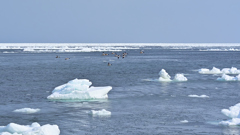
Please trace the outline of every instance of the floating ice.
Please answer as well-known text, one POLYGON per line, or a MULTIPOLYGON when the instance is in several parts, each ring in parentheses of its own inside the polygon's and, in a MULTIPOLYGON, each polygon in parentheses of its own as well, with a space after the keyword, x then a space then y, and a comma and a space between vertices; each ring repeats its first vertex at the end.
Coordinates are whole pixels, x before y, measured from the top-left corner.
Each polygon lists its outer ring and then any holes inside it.
POLYGON ((174 78, 174 81, 187 81, 187 78, 182 74, 176 74, 174 78))
POLYGON ((159 73, 160 77, 159 76, 159 81, 171 81, 170 77, 171 79, 171 76, 164 70, 166 69, 162 69, 159 73))
POLYGON ((233 118, 227 121, 222 121, 218 124, 229 125, 240 125, 240 103, 237 104, 233 106, 229 107, 229 109, 222 109, 221 112, 226 116, 231 118, 233 118))
POLYGON ((230 68, 224 68, 221 70, 217 68, 213 67, 212 70, 211 70, 204 68, 198 70, 200 74, 240 74, 240 70, 238 70, 238 69, 234 67, 230 68))
POLYGON ((23 113, 30 114, 35 113, 40 111, 40 109, 36 108, 38 109, 27 108, 23 108, 21 109, 17 109, 12 112, 23 113))
MULTIPOLYGON (((160 77, 159 76, 159 81, 168 82, 173 80, 169 79, 172 77, 164 70, 166 69, 162 69, 159 73, 160 77)), ((173 81, 187 81, 187 78, 182 74, 176 74, 173 81)))
POLYGON ((105 111, 107 110, 103 109, 98 111, 92 110, 88 113, 94 116, 107 116, 111 115, 111 112, 109 111, 105 111))
POLYGON ((223 73, 222 77, 217 78, 218 81, 240 81, 240 73, 239 75, 235 77, 224 74, 223 73))
POLYGON ((222 72, 221 73, 220 69, 213 67, 212 70, 207 69, 205 68, 199 69, 199 73, 202 74, 221 74, 222 72))
POLYGON ((240 125, 240 118, 233 118, 227 121, 223 121, 219 122, 219 124, 231 126, 232 125, 240 125))
POLYGON ((85 79, 75 79, 70 81, 66 84, 64 84, 62 85, 57 87, 53 90, 51 95, 46 98, 51 99, 95 99, 108 98, 107 92, 108 93, 112 88, 111 86, 99 87, 93 87, 93 86, 89 88, 89 87, 92 83, 89 80, 85 79))
POLYGON ((239 116, 240 110, 240 103, 237 104, 233 106, 229 107, 229 109, 222 109, 222 111, 221 112, 228 117, 233 118, 240 118, 240 114, 239 116))
POLYGON ((21 125, 13 123, 11 123, 6 126, 0 126, 0 135, 59 135, 60 133, 60 131, 57 125, 51 125, 47 124, 42 126, 40 126, 40 124, 36 122, 35 122, 30 125, 21 125))
POLYGON ((209 96, 205 95, 199 95, 201 96, 195 95, 188 95, 188 97, 192 97, 201 98, 209 98, 209 96))
POLYGON ((183 121, 179 121, 182 123, 188 123, 188 120, 181 120, 183 121))
POLYGON ((240 74, 240 70, 236 69, 238 68, 233 67, 231 68, 224 68, 220 71, 222 71, 222 73, 227 74, 240 74))

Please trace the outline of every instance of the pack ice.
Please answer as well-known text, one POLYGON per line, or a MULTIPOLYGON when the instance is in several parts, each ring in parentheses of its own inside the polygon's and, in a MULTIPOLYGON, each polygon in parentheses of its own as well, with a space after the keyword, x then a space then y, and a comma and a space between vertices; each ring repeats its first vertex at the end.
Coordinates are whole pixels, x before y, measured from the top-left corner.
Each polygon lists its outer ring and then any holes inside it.
POLYGON ((187 78, 182 74, 176 74, 173 80, 169 79, 172 77, 165 71, 167 70, 163 69, 159 72, 160 78, 159 76, 159 81, 164 81, 162 82, 166 81, 164 82, 175 81, 187 81, 187 78))
POLYGON ((0 126, 0 135, 59 135, 60 133, 60 131, 57 125, 53 125, 47 124, 42 126, 41 127, 39 123, 35 122, 30 125, 21 125, 13 123, 11 123, 6 126, 0 126))
POLYGON ((65 84, 61 85, 57 87, 53 90, 51 95, 46 98, 51 99, 88 99, 97 99, 108 98, 108 97, 107 93, 113 88, 110 86, 100 87, 96 87, 90 86, 93 83, 86 79, 79 79, 75 78, 77 79, 72 80, 65 84))

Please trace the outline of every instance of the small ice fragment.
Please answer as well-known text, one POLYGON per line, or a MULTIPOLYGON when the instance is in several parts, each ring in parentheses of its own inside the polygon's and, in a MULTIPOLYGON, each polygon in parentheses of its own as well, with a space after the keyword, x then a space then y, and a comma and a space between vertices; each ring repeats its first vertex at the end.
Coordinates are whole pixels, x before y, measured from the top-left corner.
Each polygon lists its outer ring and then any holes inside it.
POLYGON ((107 116, 111 115, 111 112, 104 109, 98 111, 92 110, 88 113, 92 115, 95 116, 107 116))
POLYGON ((201 96, 195 95, 188 95, 188 97, 192 97, 201 98, 209 98, 209 96, 205 95, 199 95, 201 96))
POLYGON ((188 120, 181 120, 183 121, 179 121, 182 123, 188 123, 188 120))
POLYGON ((23 108, 21 109, 17 109, 12 112, 22 113, 29 114, 35 113, 40 111, 40 109, 36 108, 38 109, 27 108, 23 108))

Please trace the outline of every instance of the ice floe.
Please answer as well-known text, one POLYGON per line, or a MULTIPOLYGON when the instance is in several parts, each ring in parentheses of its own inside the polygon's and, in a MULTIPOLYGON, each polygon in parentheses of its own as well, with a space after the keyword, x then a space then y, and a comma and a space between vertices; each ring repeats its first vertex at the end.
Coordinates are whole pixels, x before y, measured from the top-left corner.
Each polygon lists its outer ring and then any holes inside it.
POLYGON ((111 112, 104 109, 98 111, 92 110, 88 113, 92 115, 95 116, 110 116, 111 114, 111 112))
POLYGON ((214 66, 211 70, 206 68, 199 69, 198 72, 201 74, 240 74, 240 70, 238 70, 238 69, 234 67, 230 68, 224 68, 221 70, 215 67, 214 66))
POLYGON ((209 96, 205 95, 199 95, 201 96, 195 95, 188 95, 188 97, 203 98, 209 98, 209 96))
POLYGON ((36 108, 38 109, 27 108, 23 108, 21 109, 17 109, 12 112, 22 113, 29 114, 35 113, 40 111, 40 109, 36 108))
POLYGON ((187 81, 187 78, 182 74, 176 74, 174 78, 174 81, 187 81))
POLYGON ((163 69, 159 72, 160 78, 159 76, 159 81, 165 82, 176 81, 187 81, 187 78, 182 74, 176 74, 173 80, 169 79, 172 77, 165 71, 167 70, 163 69))
POLYGON ((183 121, 179 121, 182 123, 188 123, 188 120, 181 120, 183 121))
POLYGON ((237 104, 233 106, 229 107, 229 109, 222 109, 221 112, 226 116, 232 118, 232 119, 226 121, 222 121, 218 124, 227 125, 240 125, 240 103, 237 104))
POLYGON ((217 78, 218 81, 240 81, 240 73, 239 75, 235 77, 224 74, 223 73, 222 77, 217 78))
POLYGON ((159 73, 160 77, 159 76, 159 81, 172 81, 170 78, 172 77, 164 70, 166 69, 162 69, 159 73))
POLYGON ((53 125, 47 124, 42 126, 41 127, 39 123, 35 122, 30 125, 21 125, 13 123, 11 123, 6 126, 0 126, 0 135, 59 135, 60 133, 59 127, 57 125, 53 125))
POLYGON ((61 85, 57 87, 53 90, 51 95, 46 98, 51 99, 85 99, 83 100, 90 99, 97 99, 108 98, 107 92, 108 93, 112 88, 111 86, 99 87, 92 87, 94 86, 88 87, 93 83, 86 79, 74 79, 65 84, 61 85))

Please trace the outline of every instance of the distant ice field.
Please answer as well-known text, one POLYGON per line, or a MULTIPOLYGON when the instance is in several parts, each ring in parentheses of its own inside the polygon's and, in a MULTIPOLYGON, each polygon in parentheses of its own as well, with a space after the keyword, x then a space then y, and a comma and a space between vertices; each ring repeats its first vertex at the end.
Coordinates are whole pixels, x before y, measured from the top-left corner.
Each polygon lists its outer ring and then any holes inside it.
MULTIPOLYGON (((43 53, 19 52, 9 49, 6 51, 15 51, 15 53, 0 53, 0 92, 0 126, 4 127, 12 123, 26 126, 36 122, 41 126, 48 125, 57 125, 61 135, 96 134, 175 134, 192 135, 196 134, 203 135, 223 135, 236 134, 240 133, 240 128, 231 124, 238 124, 239 109, 238 104, 240 101, 239 95, 240 81, 220 81, 216 78, 222 78, 222 74, 200 74, 198 70, 205 68, 210 70, 214 67, 221 69, 234 67, 240 69, 239 51, 201 51, 198 49, 173 49, 170 47, 158 47, 142 46, 129 49, 125 48, 120 51, 114 51, 115 55, 110 51, 103 51, 110 55, 102 56, 103 52, 53 52, 43 53), (108 98, 101 99, 59 100, 51 100, 47 98, 53 92, 56 87, 63 85, 76 78, 90 80, 94 87, 99 87, 110 86, 113 88, 107 93, 108 98), (174 80, 176 74, 181 74, 188 79, 186 81, 168 81, 170 82, 158 81, 162 74, 158 74, 163 68, 166 72, 162 76, 169 75, 171 80, 174 80), (15 110, 25 108, 39 109, 39 112, 29 114, 12 112, 15 110), (125 52, 128 53, 125 58, 116 58, 115 54, 121 55, 125 52), (144 50, 144 54, 139 52, 144 50)), ((230 74, 229 76, 236 76, 239 74, 230 74)))
POLYGON ((238 43, 0 43, 0 52, 5 53, 30 53, 28 52, 35 53, 47 53, 56 52, 60 53, 69 52, 95 52, 114 51, 122 51, 126 49, 153 49, 157 48, 170 49, 192 49, 202 51, 240 51, 240 44, 238 43))

